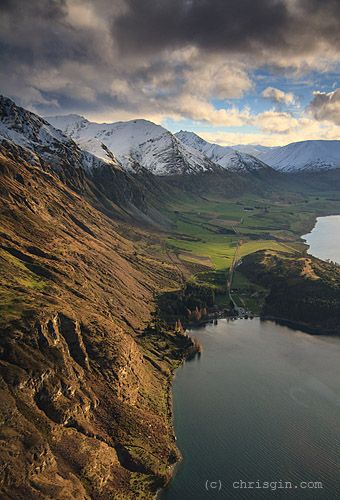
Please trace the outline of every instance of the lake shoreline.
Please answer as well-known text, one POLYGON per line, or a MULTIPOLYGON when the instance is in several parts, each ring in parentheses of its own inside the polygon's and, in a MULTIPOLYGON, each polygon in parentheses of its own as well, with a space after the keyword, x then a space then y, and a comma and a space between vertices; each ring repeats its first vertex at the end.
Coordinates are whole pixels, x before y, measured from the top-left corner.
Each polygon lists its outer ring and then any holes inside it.
MULTIPOLYGON (((336 375, 340 369, 337 363, 337 352, 340 348, 340 339, 334 344, 314 342, 313 337, 287 325, 280 325, 268 319, 262 321, 258 318, 252 322, 243 319, 233 322, 222 321, 217 325, 209 325, 192 329, 189 334, 198 336, 203 343, 205 353, 200 362, 185 363, 177 375, 173 402, 176 427, 177 443, 185 459, 177 462, 173 469, 173 479, 166 487, 159 490, 156 496, 157 500, 176 500, 180 498, 193 498, 200 500, 208 498, 204 485, 207 478, 222 478, 224 499, 227 495, 236 500, 241 499, 240 493, 232 489, 233 480, 240 479, 239 471, 243 469, 246 479, 249 470, 249 475, 265 481, 267 476, 291 479, 286 463, 294 463, 294 470, 300 480, 305 480, 309 471, 304 462, 305 453, 310 453, 310 448, 319 438, 319 429, 323 428, 322 437, 324 459, 333 464, 338 436, 333 444, 332 432, 324 423, 329 411, 320 398, 330 395, 329 387, 337 392, 336 375), (292 432, 286 448, 278 446, 280 430, 292 432), (317 404, 321 415, 311 413, 307 404, 317 404), (301 431, 306 441, 306 448, 299 446, 301 431), (282 456, 292 456, 288 461, 278 459, 282 456), (216 377, 220 377, 222 383, 216 384, 216 377), (202 399, 200 395, 202 391, 208 396, 202 399), (258 461, 258 452, 261 457, 261 468, 258 461), (213 396, 207 391, 210 386, 213 396)), ((332 497, 333 489, 336 485, 334 467, 323 476, 323 468, 318 468, 316 478, 324 481, 326 489, 319 499, 332 497)), ((332 405, 332 419, 337 414, 336 405, 332 405)))
POLYGON ((310 335, 321 336, 339 336, 339 332, 332 330, 326 330, 319 327, 312 327, 305 323, 277 317, 268 315, 263 316, 259 316, 261 321, 270 321, 275 323, 279 325, 286 326, 292 330, 301 331, 310 335))
MULTIPOLYGON (((323 236, 322 231, 327 228, 327 224, 332 223, 331 219, 340 219, 340 215, 338 214, 330 213, 332 214, 322 215, 316 217, 314 225, 309 232, 302 235, 301 239, 307 247, 306 253, 316 258, 326 261, 334 261, 340 264, 340 256, 334 256, 330 250, 329 245, 323 246, 323 236), (320 232, 322 237, 319 238, 320 241, 315 241, 315 237, 317 237, 320 232)), ((340 243, 340 240, 335 240, 336 245, 340 243)), ((336 235, 338 231, 333 231, 334 235, 336 235)))

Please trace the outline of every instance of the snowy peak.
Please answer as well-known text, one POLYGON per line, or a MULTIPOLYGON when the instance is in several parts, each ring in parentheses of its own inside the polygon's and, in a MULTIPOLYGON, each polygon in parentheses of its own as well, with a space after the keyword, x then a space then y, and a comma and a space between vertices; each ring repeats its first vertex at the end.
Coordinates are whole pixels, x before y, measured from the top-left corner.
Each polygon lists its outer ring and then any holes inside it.
POLYGON ((0 137, 23 147, 42 146, 53 148, 53 145, 59 142, 66 143, 70 140, 65 135, 51 126, 48 122, 31 112, 18 106, 10 99, 0 95, 0 137))
MULTIPOLYGON (((92 154, 82 151, 73 140, 41 117, 17 105, 9 99, 0 95, 0 142, 4 147, 14 150, 16 155, 28 159, 31 163, 54 171, 71 184, 78 186, 86 170, 89 174, 95 169, 103 166, 103 162, 92 154)), ((118 163, 111 159, 110 164, 116 168, 122 169, 118 163)))
POLYGON ((206 148, 209 143, 200 137, 195 133, 190 131, 184 131, 182 130, 176 133, 175 132, 175 136, 184 143, 190 146, 195 149, 206 148))
POLYGON ((336 168, 340 168, 340 141, 334 140, 309 140, 289 144, 285 146, 273 148, 260 154, 260 158, 269 165, 278 170, 285 172, 312 171, 319 171, 328 170, 336 168))
POLYGON ((185 144, 199 151, 208 157, 213 162, 219 165, 224 169, 237 172, 249 172, 264 169, 268 169, 268 166, 262 161, 255 157, 246 153, 238 151, 235 148, 226 146, 222 146, 208 142, 192 132, 181 131, 175 134, 177 138, 181 140, 185 144))
POLYGON ((75 140, 81 148, 92 153, 101 158, 106 159, 109 154, 114 155, 122 164, 126 170, 134 172, 142 166, 155 175, 176 175, 218 170, 219 168, 201 152, 183 143, 166 129, 149 121, 140 119, 125 122, 107 123, 100 124, 88 121, 77 116, 73 122, 70 116, 64 117, 48 117, 50 123, 59 128, 75 140))
POLYGON ((74 114, 63 116, 48 117, 48 121, 27 110, 18 106, 8 98, 0 96, 0 143, 8 147, 12 144, 21 149, 22 154, 38 165, 44 163, 65 177, 71 178, 75 171, 82 175, 80 171, 93 172, 97 169, 108 165, 116 169, 135 173, 147 170, 153 174, 162 176, 196 174, 202 172, 219 172, 223 169, 231 172, 246 173, 272 168, 281 172, 323 171, 340 167, 340 141, 311 140, 293 143, 283 147, 245 146, 224 147, 206 141, 193 132, 181 131, 174 135, 163 127, 146 120, 138 119, 125 122, 107 123, 94 123, 81 116, 74 114))
POLYGON ((64 134, 71 137, 73 129, 80 129, 87 126, 88 120, 82 116, 75 114, 68 114, 70 115, 59 116, 55 116, 45 117, 46 121, 50 123, 57 129, 63 131, 64 134))

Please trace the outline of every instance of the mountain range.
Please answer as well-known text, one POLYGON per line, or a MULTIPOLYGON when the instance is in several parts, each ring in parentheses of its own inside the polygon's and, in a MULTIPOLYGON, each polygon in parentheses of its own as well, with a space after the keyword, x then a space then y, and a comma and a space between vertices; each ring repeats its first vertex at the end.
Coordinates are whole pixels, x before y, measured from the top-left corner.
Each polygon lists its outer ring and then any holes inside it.
MULTIPOLYGON (((222 146, 206 141, 193 132, 181 131, 175 134, 158 125, 146 120, 136 120, 106 124, 93 123, 78 115, 57 116, 42 118, 18 107, 8 99, 1 97, 0 104, 1 115, 0 126, 0 137, 17 145, 28 153, 32 151, 59 172, 71 178, 66 163, 72 163, 72 168, 77 175, 73 174, 72 182, 85 171, 91 175, 109 165, 111 170, 124 171, 128 174, 148 172, 157 176, 188 175, 206 173, 219 173, 223 170, 241 174, 271 168, 280 172, 289 173, 305 171, 324 171, 340 167, 340 141, 307 141, 292 143, 282 147, 246 146, 222 146)), ((38 160, 32 157, 32 161, 38 160)))
POLYGON ((340 140, 309 140, 289 144, 285 146, 273 148, 260 152, 258 156, 266 163, 277 170, 284 172, 313 171, 320 171, 336 169, 340 167, 340 140))
POLYGON ((208 156, 211 160, 227 169, 237 171, 257 169, 264 168, 265 165, 269 166, 278 171, 286 173, 291 173, 305 171, 321 171, 335 169, 340 167, 340 141, 336 140, 310 140, 293 143, 280 147, 267 147, 259 145, 253 146, 249 145, 227 146, 224 147, 219 145, 210 143, 201 138, 193 132, 181 131, 175 134, 181 141, 208 156))
POLYGON ((173 134, 164 128, 146 120, 136 120, 106 124, 100 124, 89 121, 78 115, 46 117, 51 124, 76 141, 79 146, 106 161, 114 157, 118 159, 127 171, 138 171, 138 165, 142 165, 155 175, 177 175, 204 172, 213 172, 221 168, 233 172, 244 173, 270 167, 280 172, 317 171, 333 169, 340 167, 340 141, 315 140, 292 143, 286 146, 278 147, 267 147, 259 145, 248 145, 226 146, 210 143, 192 132, 182 131, 173 134))
POLYGON ((81 148, 90 152, 106 161, 110 160, 114 155, 128 172, 138 172, 141 165, 154 174, 160 176, 209 172, 215 171, 218 167, 199 151, 186 145, 166 129, 147 120, 136 120, 106 124, 100 124, 91 122, 82 117, 75 115, 47 117, 48 121, 55 127, 61 130, 75 141, 81 148))

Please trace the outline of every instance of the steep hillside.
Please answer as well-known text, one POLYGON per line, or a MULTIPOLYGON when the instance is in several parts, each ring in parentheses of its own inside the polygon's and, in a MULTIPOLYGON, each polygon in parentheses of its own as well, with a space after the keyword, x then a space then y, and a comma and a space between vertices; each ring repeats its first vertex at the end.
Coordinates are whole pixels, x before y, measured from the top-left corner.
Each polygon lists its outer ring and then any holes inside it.
POLYGON ((177 453, 172 435, 168 401, 170 373, 183 354, 186 340, 155 328, 143 333, 148 324, 153 322, 154 297, 159 291, 177 286, 182 278, 179 267, 170 261, 157 237, 125 223, 117 223, 92 206, 84 197, 61 181, 56 173, 24 158, 21 147, 2 143, 0 147, 0 275, 0 306, 1 432, 0 460, 8 466, 1 471, 1 497, 30 498, 138 498, 142 491, 147 495, 166 480, 177 453))
POLYGON ((184 174, 195 174, 205 172, 214 172, 220 168, 200 152, 185 145, 172 134, 162 127, 146 120, 137 120, 107 124, 94 123, 76 115, 47 117, 48 121, 54 126, 62 131, 78 143, 81 148, 92 153, 105 160, 112 156, 118 159, 128 172, 138 172, 142 166, 155 175, 162 176, 184 174))
POLYGON ((201 138, 193 132, 181 131, 175 134, 177 138, 181 140, 183 143, 207 156, 210 160, 219 165, 223 168, 232 172, 245 173, 263 169, 269 170, 269 167, 256 157, 246 153, 237 150, 231 147, 225 147, 215 144, 210 143, 201 138))
POLYGON ((104 162, 91 154, 83 152, 75 143, 35 115, 2 97, 0 109, 0 368, 1 400, 0 461, 8 465, 0 472, 0 489, 2 498, 80 498, 149 498, 168 478, 177 453, 172 432, 169 398, 170 375, 192 343, 188 339, 162 327, 155 318, 155 297, 161 292, 179 287, 189 272, 182 262, 169 255, 160 236, 141 223, 163 216, 152 205, 151 186, 165 201, 166 197, 153 175, 145 171, 142 177, 129 174, 113 161, 104 162))

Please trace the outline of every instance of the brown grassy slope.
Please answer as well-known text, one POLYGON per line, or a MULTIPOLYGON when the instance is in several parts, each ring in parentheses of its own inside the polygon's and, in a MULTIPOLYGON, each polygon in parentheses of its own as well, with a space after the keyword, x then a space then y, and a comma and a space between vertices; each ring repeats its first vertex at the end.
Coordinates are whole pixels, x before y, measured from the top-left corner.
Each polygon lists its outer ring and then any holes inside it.
POLYGON ((139 335, 149 321, 154 307, 154 293, 179 284, 179 269, 155 247, 155 237, 123 223, 117 224, 97 210, 53 175, 22 161, 18 162, 1 154, 0 159, 0 277, 0 391, 0 416, 2 424, 0 432, 0 488, 3 498, 150 498, 151 493, 169 474, 169 467, 177 453, 173 440, 168 405, 169 374, 182 354, 183 340, 171 334, 139 335))

